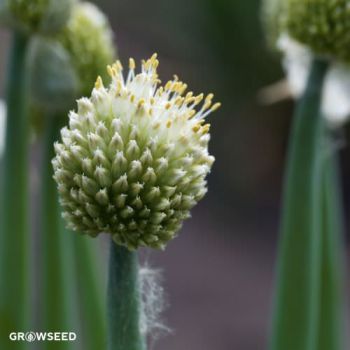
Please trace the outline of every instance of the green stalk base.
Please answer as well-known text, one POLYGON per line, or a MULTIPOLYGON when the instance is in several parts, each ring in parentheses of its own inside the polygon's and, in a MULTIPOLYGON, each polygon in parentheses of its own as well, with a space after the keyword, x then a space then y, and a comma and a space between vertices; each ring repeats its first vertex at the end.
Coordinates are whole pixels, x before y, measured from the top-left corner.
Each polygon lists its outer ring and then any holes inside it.
POLYGON ((336 152, 332 144, 333 141, 329 132, 326 131, 325 154, 323 168, 323 182, 322 195, 323 213, 321 283, 321 297, 320 301, 321 309, 319 320, 319 331, 318 350, 342 350, 346 348, 344 335, 345 327, 345 315, 344 311, 346 307, 344 295, 345 267, 345 255, 343 238, 344 234, 343 210, 340 179, 338 159, 336 152))
POLYGON ((313 63, 307 87, 303 97, 297 107, 293 125, 289 150, 283 207, 276 287, 276 301, 270 350, 317 350, 320 293, 321 253, 321 222, 321 184, 322 178, 321 174, 323 118, 320 117, 320 107, 322 87, 328 66, 327 62, 315 59, 313 63))
POLYGON ((28 215, 28 186, 29 170, 28 161, 29 145, 28 141, 29 123, 27 103, 27 82, 26 57, 28 38, 19 33, 14 33, 12 49, 10 54, 7 87, 7 116, 5 150, 3 165, 2 185, 0 205, 1 210, 0 223, 0 278, 1 282, 0 291, 0 349, 24 349, 27 345, 23 342, 9 342, 9 332, 29 330, 29 315, 28 310, 30 298, 29 278, 28 273, 30 269, 29 264, 29 257, 30 235, 28 215))
POLYGON ((136 252, 131 252, 125 248, 117 245, 111 239, 109 270, 109 276, 107 298, 108 328, 108 350, 145 350, 145 340, 140 332, 140 293, 138 283, 138 261, 136 252))

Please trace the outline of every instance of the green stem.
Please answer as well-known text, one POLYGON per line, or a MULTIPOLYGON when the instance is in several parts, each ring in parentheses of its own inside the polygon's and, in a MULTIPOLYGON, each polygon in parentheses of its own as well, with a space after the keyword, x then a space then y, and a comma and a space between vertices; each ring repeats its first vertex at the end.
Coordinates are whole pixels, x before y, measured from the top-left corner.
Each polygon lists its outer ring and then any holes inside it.
POLYGON ((108 339, 108 350, 141 350, 145 349, 145 341, 140 332, 140 293, 138 283, 138 261, 136 252, 131 252, 125 248, 116 244, 111 239, 110 253, 108 291, 107 296, 108 328, 109 332, 108 339))
POLYGON ((95 250, 96 248, 96 242, 91 242, 91 237, 79 237, 77 233, 66 230, 66 235, 70 234, 74 239, 74 247, 76 267, 79 298, 80 314, 82 332, 81 336, 84 347, 83 348, 87 350, 106 349, 106 328, 104 300, 102 279, 96 266, 97 255, 95 250))
POLYGON ((29 315, 28 311, 30 290, 28 273, 29 269, 29 244, 30 246, 28 211, 28 185, 29 171, 28 160, 29 146, 28 141, 29 123, 27 103, 27 82, 26 57, 28 38, 19 33, 14 33, 9 65, 7 85, 7 106, 6 145, 3 164, 3 172, 1 198, 0 241, 0 277, 1 281, 0 296, 0 349, 7 349, 12 348, 21 349, 25 347, 23 342, 8 344, 8 337, 10 332, 28 329, 29 315))
POLYGON ((276 285, 276 299, 271 346, 271 350, 316 350, 318 329, 321 252, 321 211, 320 196, 321 182, 322 124, 323 118, 320 118, 320 105, 323 82, 329 65, 323 60, 315 59, 313 62, 306 90, 297 107, 293 125, 289 150, 282 216, 281 239, 279 250, 277 278, 276 285))
MULTIPOLYGON (((61 222, 56 185, 53 179, 53 172, 51 160, 54 156, 53 144, 58 138, 59 131, 62 123, 65 119, 54 115, 50 115, 46 117, 47 125, 44 146, 44 151, 42 171, 42 210, 41 214, 42 228, 42 236, 41 240, 43 256, 43 260, 42 264, 43 270, 43 293, 42 297, 43 319, 42 331, 76 331, 74 322, 74 318, 76 314, 76 308, 72 302, 72 297, 75 293, 74 284, 76 280, 74 274, 73 244, 72 237, 64 234, 61 229, 60 221, 61 222)), ((50 344, 50 349, 61 349, 59 350, 76 349, 75 344, 71 342, 54 342, 50 344)))
POLYGON ((332 145, 328 144, 326 149, 327 153, 325 157, 323 168, 323 239, 322 244, 323 248, 322 253, 323 257, 322 259, 321 306, 319 336, 319 345, 318 350, 342 350, 344 347, 344 316, 343 311, 345 307, 343 291, 344 267, 344 254, 342 241, 343 233, 343 217, 342 198, 340 188, 340 178, 338 170, 338 159, 336 154, 332 150, 332 145))

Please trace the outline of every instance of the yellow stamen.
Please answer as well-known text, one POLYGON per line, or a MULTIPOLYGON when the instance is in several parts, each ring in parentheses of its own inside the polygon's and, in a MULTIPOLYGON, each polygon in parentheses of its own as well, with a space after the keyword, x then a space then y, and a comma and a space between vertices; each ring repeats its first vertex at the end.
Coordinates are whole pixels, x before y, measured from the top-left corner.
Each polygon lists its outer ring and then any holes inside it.
POLYGON ((139 100, 137 107, 138 105, 138 108, 140 108, 145 104, 145 100, 146 99, 142 98, 139 100))
POLYGON ((221 107, 221 103, 217 102, 219 103, 215 103, 211 108, 212 113, 213 112, 220 108, 221 107))
POLYGON ((113 77, 114 76, 114 72, 112 66, 108 65, 107 68, 107 72, 110 77, 113 77))
POLYGON ((95 88, 98 89, 102 88, 103 86, 103 82, 101 76, 98 76, 98 77, 95 83, 95 88))
POLYGON ((212 100, 214 96, 215 95, 211 93, 209 94, 208 94, 205 100, 205 102, 209 102, 212 101, 212 100))
POLYGON ((205 124, 201 129, 201 133, 203 134, 207 134, 209 132, 210 128, 210 124, 205 124))
POLYGON ((196 124, 196 125, 192 127, 193 132, 197 133, 200 129, 201 127, 201 125, 200 124, 196 124))
POLYGON ((129 68, 130 70, 134 70, 136 67, 135 60, 132 58, 130 58, 129 61, 129 68))

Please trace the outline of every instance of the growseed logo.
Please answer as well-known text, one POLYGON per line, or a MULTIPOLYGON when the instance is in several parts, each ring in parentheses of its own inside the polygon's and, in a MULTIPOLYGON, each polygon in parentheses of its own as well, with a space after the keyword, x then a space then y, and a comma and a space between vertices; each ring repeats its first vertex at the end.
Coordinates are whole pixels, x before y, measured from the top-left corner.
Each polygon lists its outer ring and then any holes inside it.
POLYGON ((30 331, 28 332, 11 332, 9 335, 9 339, 12 341, 23 342, 27 342, 31 343, 36 341, 38 342, 42 341, 43 342, 70 342, 75 341, 77 337, 75 332, 36 332, 30 331))

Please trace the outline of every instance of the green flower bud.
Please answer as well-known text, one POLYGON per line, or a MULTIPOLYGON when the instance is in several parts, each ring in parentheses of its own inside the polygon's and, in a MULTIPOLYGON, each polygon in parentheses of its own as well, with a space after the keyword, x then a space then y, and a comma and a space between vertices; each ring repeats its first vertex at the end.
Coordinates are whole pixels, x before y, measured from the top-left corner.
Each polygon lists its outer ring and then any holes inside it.
POLYGON ((71 229, 95 236, 104 232, 111 235, 116 243, 127 247, 132 250, 142 246, 161 248, 176 235, 184 220, 190 216, 190 210, 206 193, 206 176, 210 171, 214 158, 208 154, 209 124, 205 124, 205 117, 220 106, 219 102, 212 106, 212 93, 206 97, 202 106, 196 109, 203 99, 203 94, 195 97, 192 92, 185 93, 187 86, 176 77, 163 87, 157 87, 159 82, 157 72, 158 61, 155 54, 148 60, 142 63, 142 72, 136 75, 134 59, 130 59, 128 75, 124 78, 122 74, 122 67, 119 61, 107 68, 112 80, 109 88, 105 88, 99 76, 90 98, 79 99, 77 112, 71 112, 69 116, 69 126, 61 130, 61 142, 55 144, 56 157, 53 159, 54 177, 57 183, 65 219, 71 229))
POLYGON ((94 5, 87 3, 77 3, 73 9, 71 19, 63 31, 56 38, 38 36, 31 42, 29 67, 30 73, 31 92, 34 103, 41 108, 53 111, 64 111, 70 109, 78 96, 88 94, 91 90, 96 77, 100 74, 106 75, 105 70, 106 65, 115 59, 115 53, 112 38, 112 32, 106 18, 94 5))
POLYGON ((86 96, 91 92, 96 76, 101 75, 106 79, 105 69, 106 65, 114 61, 116 56, 115 47, 113 41, 113 34, 108 20, 104 14, 94 5, 87 2, 79 3, 74 6, 71 17, 67 25, 59 37, 59 40, 70 54, 72 63, 76 70, 79 81, 79 90, 82 95, 86 96))
POLYGON ((284 0, 286 3, 284 28, 290 36, 311 48, 317 54, 326 55, 341 61, 350 62, 350 0, 284 0))
POLYGON ((0 21, 5 24, 13 28, 27 32, 38 32, 48 34, 52 34, 61 30, 69 18, 71 10, 74 0, 24 0, 0 0, 0 21))

